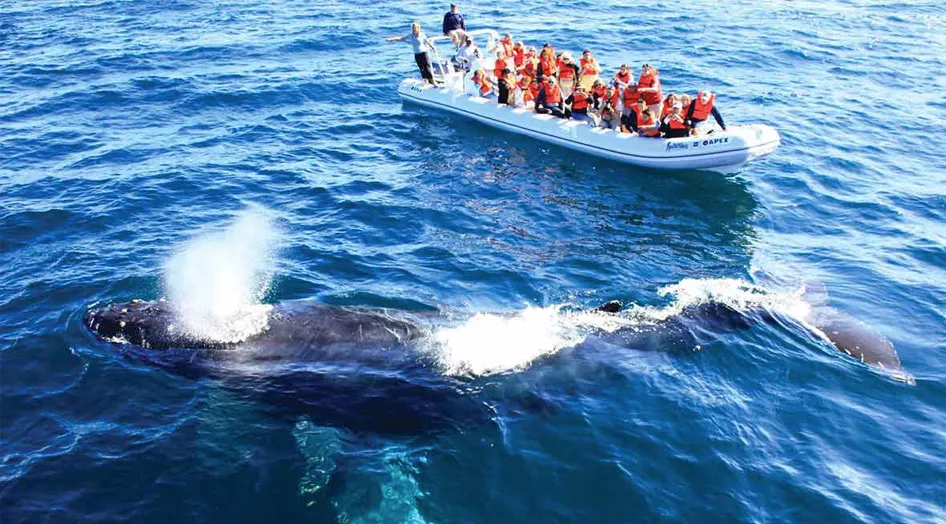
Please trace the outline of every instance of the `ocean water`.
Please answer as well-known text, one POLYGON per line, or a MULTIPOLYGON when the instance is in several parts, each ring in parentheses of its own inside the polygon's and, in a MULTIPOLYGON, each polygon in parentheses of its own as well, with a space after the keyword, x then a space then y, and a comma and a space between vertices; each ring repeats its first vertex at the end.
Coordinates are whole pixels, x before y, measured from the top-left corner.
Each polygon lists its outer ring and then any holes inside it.
MULTIPOLYGON (((946 518, 946 181, 940 123, 946 120, 946 10, 940 2, 593 2, 461 4, 471 27, 493 26, 535 45, 549 40, 564 50, 593 49, 606 69, 651 62, 661 70, 665 90, 713 89, 727 123, 766 123, 778 127, 784 142, 774 154, 730 174, 652 171, 601 161, 399 101, 395 86, 415 71, 409 47, 382 38, 405 33, 415 18, 435 33, 446 6, 428 2, 165 1, 4 1, 0 8, 0 521, 7 522, 597 522, 672 521, 943 522, 946 518), (439 317, 429 328, 435 380, 486 417, 445 416, 445 426, 410 432, 369 431, 344 423, 352 416, 314 381, 298 399, 323 408, 309 413, 249 397, 214 380, 182 376, 129 357, 88 333, 80 319, 95 304, 164 297, 226 315, 292 300, 384 308, 439 317), (629 325, 672 315, 693 304, 760 305, 785 315, 816 302, 852 316, 893 342, 914 387, 835 351, 801 324, 751 321, 737 330, 709 322, 683 337, 639 337, 626 346, 587 343, 588 309, 613 298, 633 305, 629 325)), ((251 314, 225 334, 237 339, 256 329, 251 314)), ((334 377, 332 385, 359 384, 357 377, 334 377)), ((393 395, 391 406, 414 401, 393 395)))

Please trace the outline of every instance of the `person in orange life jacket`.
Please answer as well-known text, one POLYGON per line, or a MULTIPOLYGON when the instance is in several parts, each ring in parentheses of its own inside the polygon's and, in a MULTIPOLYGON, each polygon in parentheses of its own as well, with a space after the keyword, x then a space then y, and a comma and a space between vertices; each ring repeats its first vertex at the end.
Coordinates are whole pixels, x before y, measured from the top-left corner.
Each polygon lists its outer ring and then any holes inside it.
POLYGON ((591 87, 591 94, 593 101, 593 105, 595 109, 600 109, 603 99, 606 95, 607 90, 605 85, 603 81, 599 79, 594 81, 591 87))
POLYGON ((474 73, 472 80, 473 83, 476 88, 477 95, 487 98, 494 98, 495 96, 492 89, 492 84, 483 69, 477 69, 474 73))
POLYGON ((621 112, 619 106, 620 94, 616 87, 610 85, 606 87, 604 94, 598 102, 598 111, 600 116, 599 127, 616 130, 620 128, 621 112))
POLYGON ((614 78, 614 82, 616 86, 622 89, 631 84, 633 80, 633 73, 627 64, 622 64, 619 69, 616 73, 614 78))
POLYGON ((501 48, 507 57, 513 57, 514 42, 511 33, 506 33, 504 37, 500 39, 501 48))
POLYGON ((711 114, 721 129, 725 131, 726 127, 722 118, 715 105, 715 94, 708 91, 699 91, 697 97, 687 108, 685 119, 688 125, 699 133, 703 133, 704 129, 709 126, 704 125, 709 115, 711 114))
POLYGON ((498 104, 515 105, 515 90, 518 88, 515 76, 509 68, 506 68, 501 71, 497 84, 498 94, 498 104))
POLYGON ((524 101, 526 108, 534 108, 536 99, 541 88, 541 84, 538 78, 532 80, 531 84, 528 85, 523 94, 524 101))
POLYGON ((513 48, 512 54, 514 65, 517 68, 521 67, 524 64, 526 47, 525 47, 524 43, 520 41, 515 44, 513 48))
POLYGON ((622 114, 622 118, 626 119, 630 117, 636 108, 641 97, 636 84, 632 83, 621 90, 622 103, 623 107, 622 114))
POLYGON ((573 94, 566 98, 565 102, 570 108, 567 114, 571 119, 588 122, 593 127, 597 126, 596 116, 588 111, 592 101, 590 96, 582 86, 577 85, 573 94))
POLYGON ((647 108, 646 102, 642 99, 638 99, 634 105, 626 106, 622 114, 620 121, 621 127, 621 131, 627 133, 639 133, 639 123, 644 112, 647 108))
POLYGON ((565 118, 565 114, 562 108, 562 96, 561 89, 558 85, 554 77, 548 77, 540 88, 535 101, 535 109, 537 113, 550 113, 555 116, 561 118, 565 118))
POLYGON ((548 78, 558 76, 558 70, 554 53, 554 49, 548 44, 543 48, 540 54, 538 66, 536 70, 537 77, 541 78, 544 77, 548 78))
POLYGON ((424 87, 435 84, 427 51, 429 49, 434 49, 433 44, 422 31, 419 23, 415 22, 411 26, 411 33, 407 35, 398 37, 391 37, 384 39, 389 42, 400 41, 406 41, 412 45, 414 53, 415 61, 419 69, 424 80, 424 87))
POLYGON ((675 94, 669 94, 663 99, 661 110, 661 114, 666 115, 672 113, 672 108, 675 103, 681 103, 679 97, 675 94))
POLYGON ((641 96, 647 103, 648 107, 659 121, 662 109, 662 96, 659 72, 654 68, 648 64, 644 64, 637 84, 638 90, 641 96))
POLYGON ((657 121, 650 109, 644 109, 640 117, 637 121, 638 135, 642 137, 660 138, 661 133, 657 124, 657 121))
POLYGON ((580 73, 579 67, 574 63, 570 53, 563 53, 561 57, 561 64, 559 67, 559 84, 563 92, 563 96, 567 98, 573 93, 579 77, 580 73))
POLYGON ((673 105, 671 114, 665 116, 662 120, 662 124, 660 129, 665 138, 679 138, 689 136, 689 128, 685 121, 685 117, 682 106, 679 102, 673 105))
POLYGON ((504 51, 498 50, 496 52, 496 59, 494 64, 493 73, 497 78, 497 79, 501 77, 503 70, 509 68, 510 66, 504 51))
POLYGON ((600 72, 600 67, 597 62, 597 61, 593 56, 590 50, 583 50, 582 57, 579 62, 581 72, 580 75, 581 80, 585 80, 587 78, 593 78, 598 76, 600 72))

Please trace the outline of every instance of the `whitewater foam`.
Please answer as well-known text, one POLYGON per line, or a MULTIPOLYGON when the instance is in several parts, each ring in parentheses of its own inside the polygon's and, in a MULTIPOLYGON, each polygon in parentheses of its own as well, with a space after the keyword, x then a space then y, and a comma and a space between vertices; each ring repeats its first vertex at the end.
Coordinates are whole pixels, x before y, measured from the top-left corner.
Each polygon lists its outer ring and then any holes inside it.
POLYGON ((572 305, 561 304, 544 307, 529 307, 511 314, 478 313, 458 325, 436 329, 432 336, 435 352, 446 373, 458 375, 486 375, 523 369, 538 358, 582 343, 590 334, 604 332, 609 333, 621 329, 639 329, 656 325, 682 313, 687 309, 710 303, 722 304, 740 312, 761 308, 793 318, 810 327, 811 306, 802 299, 803 289, 786 292, 771 290, 739 279, 684 279, 678 283, 658 289, 658 296, 671 298, 670 302, 661 306, 631 304, 618 314, 606 314, 594 311, 574 311, 572 305))
POLYGON ((238 342, 267 329, 270 306, 261 304, 275 271, 275 248, 278 232, 264 209, 250 208, 235 216, 223 230, 200 235, 189 241, 169 259, 164 268, 164 287, 169 300, 175 309, 179 323, 178 328, 196 337, 223 342, 238 342))

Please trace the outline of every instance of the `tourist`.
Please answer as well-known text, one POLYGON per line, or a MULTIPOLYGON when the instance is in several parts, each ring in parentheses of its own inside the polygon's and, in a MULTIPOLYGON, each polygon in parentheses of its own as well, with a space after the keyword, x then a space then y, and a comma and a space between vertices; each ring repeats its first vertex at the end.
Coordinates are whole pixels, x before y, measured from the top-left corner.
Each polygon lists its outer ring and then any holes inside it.
POLYGON ((620 129, 621 122, 620 95, 617 88, 613 86, 607 86, 604 97, 599 101, 598 110, 600 118, 599 123, 599 127, 616 130, 620 129))
POLYGON ((483 69, 476 69, 472 78, 472 82, 476 89, 476 94, 485 98, 495 98, 495 94, 493 92, 492 82, 491 82, 483 69))
POLYGON ((579 60, 580 70, 580 78, 579 83, 584 86, 586 90, 590 90, 597 80, 600 72, 600 67, 591 52, 592 51, 585 49, 582 54, 582 58, 579 60))
POLYGON ((558 74, 558 70, 554 54, 554 48, 551 47, 550 44, 546 43, 540 54, 538 67, 536 71, 539 78, 545 77, 546 78, 556 77, 558 74))
POLYGON ((450 37, 454 44, 458 49, 463 40, 466 31, 466 27, 464 17, 459 11, 457 4, 450 4, 450 11, 445 14, 443 20, 443 34, 450 37))
POLYGON ((689 128, 685 120, 685 116, 683 112, 682 106, 679 102, 672 105, 672 113, 664 117, 662 121, 661 131, 663 132, 665 138, 679 138, 689 136, 689 128))
POLYGON ((389 42, 400 41, 405 41, 411 44, 413 48, 415 61, 419 69, 424 80, 424 87, 435 84, 427 51, 429 49, 434 49, 433 45, 423 32, 418 21, 411 24, 411 33, 403 36, 386 38, 385 40, 389 42))
POLYGON ((594 127, 598 125, 594 114, 589 114, 588 110, 591 100, 591 98, 582 86, 578 85, 572 94, 564 102, 570 106, 570 111, 569 115, 571 119, 587 122, 594 127))
POLYGON ((498 97, 498 103, 506 105, 514 105, 515 101, 515 95, 516 83, 515 76, 509 68, 505 68, 499 72, 499 78, 497 83, 498 97))
POLYGON ((647 102, 648 107, 655 116, 656 120, 660 120, 662 107, 662 96, 659 72, 647 63, 642 68, 637 87, 641 97, 647 102))
POLYGON ((616 73, 614 78, 614 82, 617 87, 623 90, 626 87, 632 83, 633 77, 633 73, 627 64, 622 64, 619 69, 616 73))
POLYGON ((555 77, 547 77, 544 83, 540 88, 535 101, 535 110, 539 113, 550 113, 555 116, 561 118, 565 118, 565 114, 562 108, 562 101, 563 101, 561 89, 557 84, 555 77))
POLYGON ((570 53, 563 53, 561 57, 561 63, 559 67, 558 74, 559 84, 563 92, 563 96, 567 98, 574 92, 580 72, 578 65, 574 64, 570 53))
POLYGON ((725 131, 726 127, 720 114, 715 106, 715 94, 708 91, 699 91, 695 100, 688 106, 685 118, 688 125, 696 131, 696 134, 705 134, 709 129, 710 125, 706 124, 709 115, 711 114, 721 129, 725 131))

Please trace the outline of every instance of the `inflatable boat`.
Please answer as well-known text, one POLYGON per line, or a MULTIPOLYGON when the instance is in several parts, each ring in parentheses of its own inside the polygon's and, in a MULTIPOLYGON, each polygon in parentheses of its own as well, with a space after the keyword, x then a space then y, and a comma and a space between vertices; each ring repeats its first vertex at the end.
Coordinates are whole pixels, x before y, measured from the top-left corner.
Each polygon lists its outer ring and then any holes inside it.
MULTIPOLYGON (((674 139, 642 137, 609 129, 594 127, 583 121, 558 118, 549 114, 539 114, 527 108, 499 105, 496 100, 479 96, 471 81, 471 73, 454 67, 453 61, 442 60, 435 48, 432 58, 433 72, 439 86, 425 86, 422 80, 415 78, 404 79, 399 85, 398 92, 404 101, 457 114, 496 128, 530 137, 591 155, 629 164, 658 169, 702 169, 728 171, 740 165, 773 152, 779 146, 780 138, 776 129, 767 125, 729 125, 725 131, 718 128, 702 135, 674 139)), ((486 54, 470 70, 481 68, 491 73, 494 49, 499 40, 499 34, 492 30, 470 31, 473 36, 486 37, 486 54)), ((434 44, 446 38, 434 38, 434 44)))

